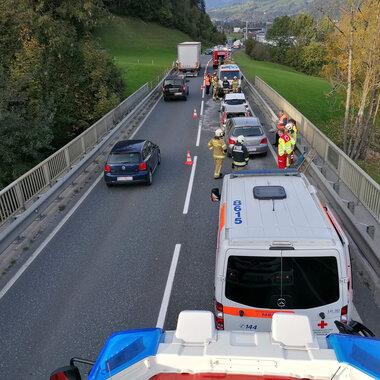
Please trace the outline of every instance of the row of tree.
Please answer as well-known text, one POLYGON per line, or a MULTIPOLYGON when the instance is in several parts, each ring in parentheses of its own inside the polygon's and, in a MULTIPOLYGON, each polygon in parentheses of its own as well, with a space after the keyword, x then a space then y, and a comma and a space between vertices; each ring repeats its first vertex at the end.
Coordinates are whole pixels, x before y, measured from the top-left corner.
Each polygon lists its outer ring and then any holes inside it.
POLYGON ((322 76, 330 81, 333 89, 330 95, 335 92, 345 99, 345 115, 342 124, 342 149, 353 159, 367 159, 371 149, 379 152, 379 115, 380 95, 379 89, 380 69, 380 2, 376 0, 343 0, 335 4, 327 3, 319 9, 323 17, 318 22, 310 14, 301 14, 294 18, 287 16, 276 18, 271 29, 266 33, 266 39, 273 41, 274 45, 265 45, 249 39, 246 44, 246 53, 255 59, 282 63, 308 74, 322 76))
POLYGON ((205 12, 204 0, 185 0, 181 1, 165 0, 27 0, 0 0, 0 188, 5 186, 73 138, 91 125, 120 102, 126 85, 123 81, 121 73, 115 66, 111 58, 97 43, 92 34, 94 28, 108 21, 114 12, 158 22, 166 26, 180 29, 190 34, 193 38, 214 43, 220 42, 225 36, 218 33, 205 12))

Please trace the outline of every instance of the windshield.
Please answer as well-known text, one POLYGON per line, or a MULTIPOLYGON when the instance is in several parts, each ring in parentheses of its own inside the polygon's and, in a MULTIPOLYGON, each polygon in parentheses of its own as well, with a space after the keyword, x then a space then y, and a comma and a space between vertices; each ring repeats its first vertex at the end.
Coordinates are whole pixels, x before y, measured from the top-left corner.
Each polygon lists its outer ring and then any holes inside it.
POLYGON ((236 117, 244 117, 248 116, 246 114, 246 112, 236 112, 234 113, 227 113, 226 118, 227 116, 227 120, 228 119, 236 117))
POLYGON ((223 80, 224 80, 224 77, 227 77, 228 80, 233 80, 235 75, 238 78, 236 79, 240 79, 240 74, 239 70, 233 70, 229 71, 221 71, 220 74, 220 79, 223 80))
POLYGON ((261 128, 257 126, 248 126, 246 127, 239 127, 235 128, 232 134, 233 136, 237 136, 242 135, 247 137, 248 136, 260 136, 263 134, 261 128))
POLYGON ((245 99, 228 99, 224 101, 226 102, 225 103, 229 105, 239 105, 247 103, 245 99))
POLYGON ((112 164, 131 163, 137 163, 141 161, 140 154, 141 153, 135 152, 131 152, 129 153, 111 153, 108 158, 108 163, 112 164))
POLYGON ((166 87, 177 86, 181 86, 183 84, 183 80, 181 79, 173 79, 169 80, 165 80, 165 82, 164 86, 166 87))
POLYGON ((339 298, 339 283, 337 262, 335 257, 283 257, 229 256, 226 277, 225 296, 232 301, 253 307, 277 309, 303 309, 314 308, 336 302, 339 298), (279 298, 284 302, 280 305, 279 298))

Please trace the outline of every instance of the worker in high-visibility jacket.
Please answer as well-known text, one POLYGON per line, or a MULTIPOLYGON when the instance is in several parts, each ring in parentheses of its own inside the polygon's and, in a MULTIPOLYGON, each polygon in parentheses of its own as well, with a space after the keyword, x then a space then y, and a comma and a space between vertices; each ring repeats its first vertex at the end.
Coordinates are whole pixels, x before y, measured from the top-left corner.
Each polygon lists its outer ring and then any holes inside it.
POLYGON ((291 142, 292 138, 283 132, 285 131, 281 129, 279 130, 278 131, 279 135, 278 150, 278 165, 279 169, 286 169, 288 155, 292 153, 291 142))
POLYGON ((245 140, 243 135, 239 135, 235 144, 234 144, 232 149, 233 167, 234 170, 242 170, 247 166, 249 159, 249 153, 247 148, 244 144, 245 140))
POLYGON ((282 129, 283 130, 284 130, 286 125, 288 122, 288 117, 281 108, 279 111, 279 120, 277 126, 276 141, 274 145, 276 146, 278 145, 279 135, 278 131, 282 129))
POLYGON ((294 146, 293 151, 290 157, 290 162, 293 163, 294 161, 294 151, 297 139, 298 130, 296 125, 296 121, 293 119, 289 119, 289 123, 292 124, 292 131, 291 136, 294 141, 294 146))
POLYGON ((211 83, 211 78, 210 74, 207 74, 205 78, 206 94, 206 95, 210 95, 209 94, 211 83))
POLYGON ((238 93, 239 84, 238 80, 236 76, 234 76, 234 78, 232 82, 232 89, 233 93, 238 93))
POLYGON ((292 158, 295 147, 295 142, 293 138, 292 137, 293 125, 290 123, 288 123, 285 127, 284 134, 290 137, 290 144, 291 148, 290 152, 291 153, 287 152, 288 153, 286 161, 286 167, 289 168, 292 162, 291 158, 292 158))
POLYGON ((227 151, 227 147, 223 139, 224 133, 221 129, 217 129, 215 132, 215 137, 211 139, 208 143, 208 148, 213 151, 213 155, 215 167, 214 174, 214 179, 222 178, 223 174, 221 172, 222 165, 227 151))

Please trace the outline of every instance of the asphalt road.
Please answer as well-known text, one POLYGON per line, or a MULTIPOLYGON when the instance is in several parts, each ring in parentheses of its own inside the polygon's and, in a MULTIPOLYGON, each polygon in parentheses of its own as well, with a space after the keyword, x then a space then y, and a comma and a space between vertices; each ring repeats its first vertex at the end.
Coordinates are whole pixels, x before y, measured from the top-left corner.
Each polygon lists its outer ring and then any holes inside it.
MULTIPOLYGON (((0 301, 0 332, 2 347, 0 354, 0 379, 45 379, 56 368, 67 364, 73 355, 95 360, 108 336, 114 331, 157 326, 175 247, 180 248, 164 325, 164 329, 174 329, 179 311, 187 309, 200 309, 213 310, 213 294, 214 264, 219 205, 210 201, 210 189, 221 185, 221 181, 213 179, 213 156, 206 144, 219 124, 218 103, 205 94, 202 128, 198 147, 197 140, 200 118, 193 118, 194 107, 200 117, 202 97, 200 89, 203 76, 190 79, 190 95, 187 101, 164 102, 162 98, 134 137, 151 139, 161 147, 162 163, 154 174, 152 186, 129 186, 108 188, 101 179, 70 218, 0 301), (192 170, 194 178, 188 211, 183 214, 192 170), (184 165, 188 149, 196 165, 184 165)), ((275 168, 275 163, 272 154, 249 161, 250 168, 275 168)), ((225 159, 222 172, 231 171, 231 159, 225 159)), ((203 56, 203 64, 209 58, 203 56)), ((8 279, 13 275, 11 270, 8 279)))

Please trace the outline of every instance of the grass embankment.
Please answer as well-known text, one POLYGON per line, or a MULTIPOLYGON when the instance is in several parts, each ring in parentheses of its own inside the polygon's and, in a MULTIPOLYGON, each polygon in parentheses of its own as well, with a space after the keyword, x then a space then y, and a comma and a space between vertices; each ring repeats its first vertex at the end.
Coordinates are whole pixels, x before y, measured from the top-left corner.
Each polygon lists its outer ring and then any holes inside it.
POLYGON ((134 92, 146 82, 157 82, 157 76, 162 76, 163 72, 173 64, 177 58, 177 44, 186 41, 192 41, 191 37, 180 31, 163 27, 159 25, 132 18, 115 16, 110 23, 98 29, 96 33, 100 40, 101 45, 105 49, 114 57, 116 65, 123 70, 123 77, 127 85, 125 96, 127 96, 134 92))
MULTIPOLYGON (((250 81, 253 83, 255 76, 259 77, 285 98, 323 132, 328 137, 339 146, 341 146, 342 140, 342 122, 344 118, 344 114, 343 99, 336 96, 327 96, 331 89, 331 85, 326 81, 320 78, 309 76, 295 71, 285 66, 268 62, 254 61, 247 56, 244 51, 239 51, 234 54, 234 58, 250 81)), ((380 160, 376 159, 364 162, 360 161, 357 163, 375 180, 380 184, 380 160)))

